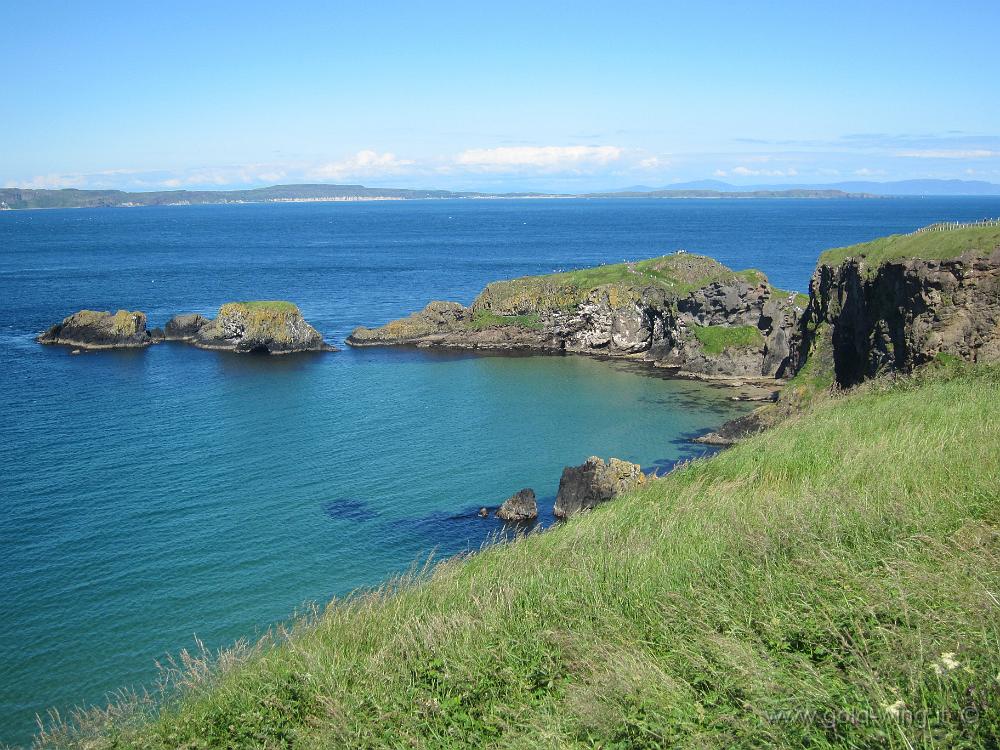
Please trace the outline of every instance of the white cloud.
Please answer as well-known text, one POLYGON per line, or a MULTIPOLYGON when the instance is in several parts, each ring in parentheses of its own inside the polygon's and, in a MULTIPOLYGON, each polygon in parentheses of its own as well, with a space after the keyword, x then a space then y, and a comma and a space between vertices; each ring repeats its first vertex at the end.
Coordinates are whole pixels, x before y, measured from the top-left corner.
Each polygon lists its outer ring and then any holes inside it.
POLYGON ((664 158, 653 156, 639 160, 637 167, 641 169, 652 170, 665 168, 670 166, 670 161, 664 158))
POLYGON ((786 177, 797 176, 798 172, 795 168, 790 168, 786 170, 775 169, 771 170, 765 169, 752 169, 745 166, 738 166, 732 169, 732 174, 738 176, 758 176, 781 177, 786 177))
POLYGON ((306 176, 313 179, 343 179, 347 177, 375 176, 397 174, 415 163, 410 160, 400 159, 390 152, 379 153, 373 150, 363 150, 342 161, 318 165, 307 170, 306 176))
POLYGON ((478 171, 492 171, 499 172, 533 170, 548 172, 571 171, 580 171, 607 165, 620 159, 624 150, 615 146, 557 146, 535 147, 522 146, 520 147, 501 147, 486 149, 471 149, 462 152, 455 157, 455 164, 478 171))
POLYGON ((728 173, 724 170, 720 169, 716 169, 713 173, 713 176, 718 177, 727 177, 728 173))
POLYGON ((39 189, 59 189, 79 187, 86 185, 88 181, 86 175, 76 174, 64 175, 54 174, 36 176, 26 182, 17 183, 11 182, 5 183, 5 187, 10 188, 39 189))
POLYGON ((973 149, 969 150, 955 149, 926 149, 924 150, 916 150, 897 152, 895 155, 906 158, 935 159, 974 159, 1000 157, 1000 151, 984 149, 973 149))
POLYGON ((858 176, 878 176, 885 175, 887 171, 880 169, 874 169, 866 167, 862 167, 854 171, 854 174, 858 176))

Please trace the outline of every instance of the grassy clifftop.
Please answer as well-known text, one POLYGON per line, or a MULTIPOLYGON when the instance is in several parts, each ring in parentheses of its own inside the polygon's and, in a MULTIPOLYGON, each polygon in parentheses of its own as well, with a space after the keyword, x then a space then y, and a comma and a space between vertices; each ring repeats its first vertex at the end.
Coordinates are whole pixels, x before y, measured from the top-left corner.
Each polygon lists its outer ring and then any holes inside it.
POLYGON ((931 227, 916 233, 884 237, 868 242, 841 248, 831 249, 821 254, 819 262, 826 265, 837 265, 850 258, 863 258, 868 265, 877 265, 885 261, 915 258, 934 260, 954 258, 968 251, 989 253, 1000 246, 1000 226, 993 225, 949 227, 944 224, 939 227, 931 227))
POLYGON ((429 578, 419 576, 331 606, 282 641, 224 656, 215 667, 191 660, 181 688, 153 715, 140 702, 96 718, 76 736, 54 734, 42 746, 113 747, 595 747, 732 746, 995 747, 1000 737, 1000 601, 1000 490, 994 468, 1000 464, 999 367, 941 368, 898 383, 872 382, 844 396, 818 399, 804 413, 709 460, 700 461, 550 531, 439 566, 429 578))

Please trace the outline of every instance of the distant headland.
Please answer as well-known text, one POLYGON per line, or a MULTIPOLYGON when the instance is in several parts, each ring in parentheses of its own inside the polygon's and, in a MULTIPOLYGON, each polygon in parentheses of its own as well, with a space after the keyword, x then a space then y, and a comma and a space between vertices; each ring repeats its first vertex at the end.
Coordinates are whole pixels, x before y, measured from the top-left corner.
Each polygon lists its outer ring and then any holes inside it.
POLYGON ((715 198, 804 198, 849 199, 873 197, 867 194, 825 189, 762 189, 750 191, 699 189, 678 189, 570 194, 531 192, 500 193, 388 188, 371 188, 360 185, 312 184, 293 184, 241 190, 181 190, 138 192, 107 190, 4 188, 0 192, 0 210, 60 208, 80 208, 259 203, 375 201, 384 200, 531 199, 600 198, 648 198, 653 199, 682 198, 710 199, 715 198))

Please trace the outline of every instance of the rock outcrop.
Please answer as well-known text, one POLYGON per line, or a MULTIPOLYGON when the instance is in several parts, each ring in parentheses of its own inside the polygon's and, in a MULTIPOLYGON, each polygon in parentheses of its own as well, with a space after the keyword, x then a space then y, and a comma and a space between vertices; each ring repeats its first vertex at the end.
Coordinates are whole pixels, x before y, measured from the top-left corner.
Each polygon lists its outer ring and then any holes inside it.
POLYGON ((105 311, 82 310, 69 316, 37 337, 36 341, 43 344, 61 344, 83 349, 99 349, 142 348, 158 341, 147 329, 147 318, 144 312, 120 310, 113 314, 105 311))
POLYGON ((711 259, 684 252, 647 261, 490 283, 469 307, 451 302, 433 302, 420 312, 378 328, 357 328, 346 341, 353 346, 408 344, 429 347, 570 352, 643 359, 685 374, 711 378, 775 378, 787 374, 789 343, 804 305, 803 296, 775 290, 758 271, 734 272, 711 259))
POLYGON ((194 339, 202 328, 211 322, 209 319, 199 314, 183 314, 172 317, 166 324, 164 328, 164 332, 166 340, 177 341, 189 341, 194 339))
POLYGON ((534 491, 528 487, 519 491, 505 501, 496 513, 496 517, 507 522, 524 522, 531 521, 537 518, 538 512, 536 498, 534 491))
POLYGON ((824 252, 810 282, 810 297, 790 344, 789 369, 793 376, 776 402, 730 422, 694 441, 725 446, 769 427, 798 412, 818 394, 832 388, 850 388, 870 378, 889 373, 907 373, 933 362, 1000 362, 1000 225, 993 223, 935 225, 904 235, 893 235, 857 245, 824 252))
POLYGON ((810 284, 810 302, 800 324, 791 362, 796 371, 824 354, 833 367, 832 378, 839 387, 848 387, 888 371, 908 372, 935 359, 952 358, 973 362, 1000 360, 1000 247, 989 252, 967 252, 950 259, 890 259, 873 266, 861 258, 849 258, 837 265, 820 263, 810 284))
POLYGON ((198 348, 225 350, 240 353, 284 354, 312 351, 336 351, 334 347, 325 343, 320 333, 305 321, 297 307, 290 302, 246 302, 230 303, 223 305, 215 319, 197 329, 190 340, 198 348))
POLYGON ((635 488, 646 482, 646 477, 638 465, 612 457, 607 464, 600 457, 590 457, 584 464, 574 467, 567 467, 563 470, 553 511, 556 518, 565 519, 583 510, 589 510, 617 495, 635 488))

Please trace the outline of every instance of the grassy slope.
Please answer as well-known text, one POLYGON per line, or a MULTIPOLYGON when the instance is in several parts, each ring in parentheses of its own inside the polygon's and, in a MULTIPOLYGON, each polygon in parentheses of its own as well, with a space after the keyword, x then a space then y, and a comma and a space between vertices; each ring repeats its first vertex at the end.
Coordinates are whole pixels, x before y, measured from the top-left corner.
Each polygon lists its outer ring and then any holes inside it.
POLYGON ((1000 584, 1000 489, 995 468, 1000 464, 1000 367, 973 369, 948 368, 893 385, 875 383, 847 396, 821 400, 804 413, 715 457, 686 467, 636 493, 539 535, 438 567, 429 581, 407 583, 332 606, 312 624, 302 624, 284 645, 263 647, 219 673, 193 663, 186 691, 148 724, 104 730, 90 747, 657 747, 678 743, 691 747, 778 746, 995 747, 1000 737, 1000 618, 997 613, 1000 584))
POLYGON ((923 232, 905 235, 894 235, 847 247, 831 249, 821 254, 819 263, 829 265, 836 265, 851 257, 863 257, 872 266, 888 260, 911 258, 940 259, 953 258, 969 250, 990 252, 1000 246, 1000 226, 984 226, 923 232))

